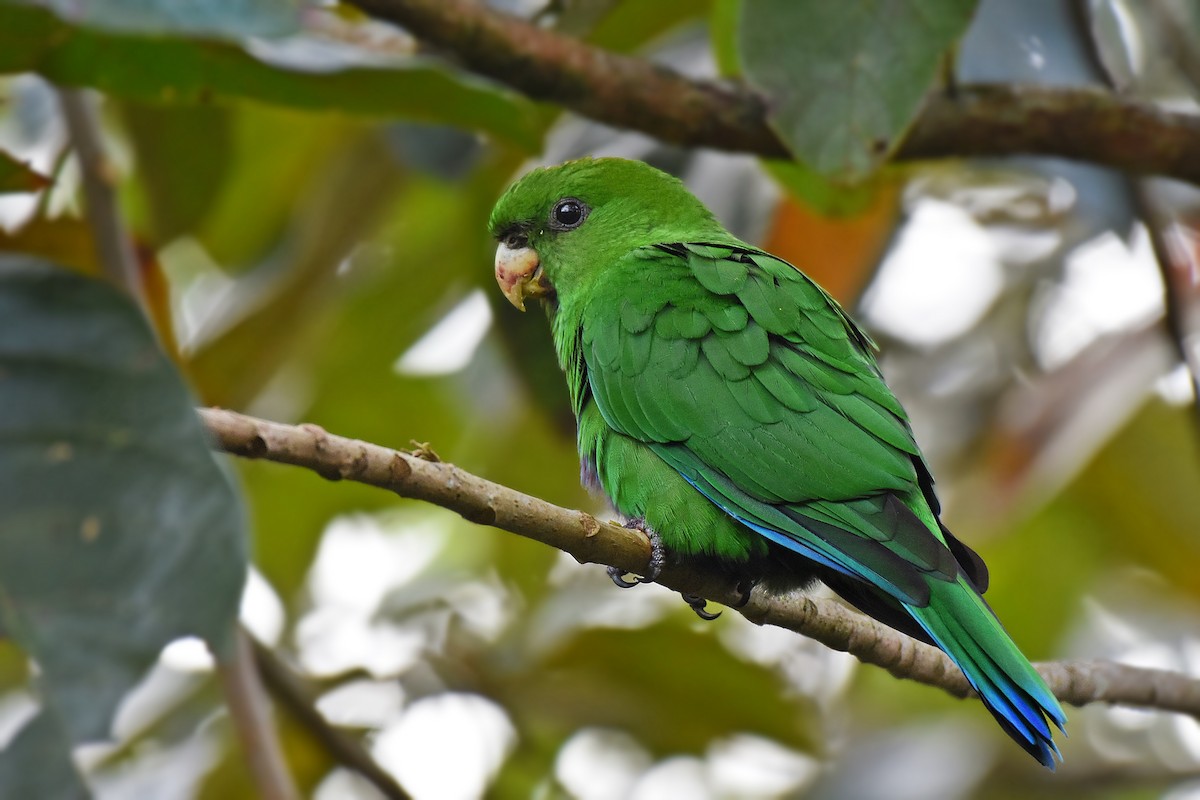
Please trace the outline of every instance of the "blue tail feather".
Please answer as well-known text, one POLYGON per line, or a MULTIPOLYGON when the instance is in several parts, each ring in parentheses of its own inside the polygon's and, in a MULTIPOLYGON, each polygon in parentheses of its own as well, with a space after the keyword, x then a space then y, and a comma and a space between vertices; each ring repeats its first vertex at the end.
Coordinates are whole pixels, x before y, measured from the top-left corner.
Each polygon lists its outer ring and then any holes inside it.
POLYGON ((959 667, 1003 729, 1020 745, 1046 767, 1053 770, 1062 756, 1053 740, 1049 721, 1062 731, 1066 718, 1059 704, 1035 670, 1020 655, 988 608, 969 587, 947 585, 940 595, 948 608, 908 608, 922 627, 959 667), (990 637, 1001 636, 1001 646, 984 644, 982 633, 990 637), (974 626, 984 625, 981 633, 971 633, 974 626))

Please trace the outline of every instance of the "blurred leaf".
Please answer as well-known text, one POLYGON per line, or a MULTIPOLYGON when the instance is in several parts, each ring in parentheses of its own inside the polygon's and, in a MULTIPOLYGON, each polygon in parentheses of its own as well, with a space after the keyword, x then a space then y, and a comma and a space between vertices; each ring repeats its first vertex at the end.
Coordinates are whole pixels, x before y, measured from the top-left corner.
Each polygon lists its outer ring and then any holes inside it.
POLYGON ((1192 495, 1200 481, 1196 425, 1189 411, 1151 400, 1099 450, 1073 479, 1030 518, 996 534, 996 541, 965 541, 978 548, 991 567, 993 577, 988 596, 1020 645, 1034 658, 1050 657, 1066 626, 1080 612, 1080 601, 1099 576, 1120 567, 1136 566, 1163 576, 1179 589, 1200 597, 1200 587, 1193 566, 1200 557, 1200 510, 1192 503, 1179 501, 1192 495))
POLYGON ((862 182, 849 185, 819 173, 801 163, 776 160, 763 160, 762 164, 767 172, 793 197, 820 214, 832 218, 854 217, 868 212, 873 205, 879 203, 888 186, 898 182, 894 177, 888 177, 894 170, 885 169, 862 182))
POLYGON ((603 48, 619 52, 628 52, 636 49, 655 37, 661 36, 684 22, 701 17, 707 12, 708 0, 701 2, 694 0, 659 0, 649 4, 641 0, 625 0, 608 11, 598 22, 586 38, 589 42, 603 48))
POLYGON ((268 66, 236 46, 211 42, 105 34, 69 26, 43 10, 0 3, 0 73, 35 72, 60 85, 93 87, 115 96, 144 102, 200 104, 240 97, 283 106, 383 117, 403 117, 483 131, 531 152, 540 145, 542 127, 541 114, 533 102, 498 86, 416 58, 402 68, 376 69, 354 68, 331 73, 305 73, 268 66))
POLYGON ((578 38, 584 37, 619 4, 622 0, 553 0, 546 8, 554 13, 554 27, 558 32, 578 38))
MULTIPOLYGON (((202 350, 188 368, 207 401, 235 407, 252 401, 286 364, 294 364, 300 388, 285 391, 298 406, 283 412, 262 408, 261 413, 278 419, 297 414, 337 432, 394 447, 407 447, 411 438, 432 441, 450 459, 445 444, 463 435, 463 410, 436 380, 400 380, 392 368, 400 353, 436 321, 439 306, 449 287, 475 265, 475 241, 470 237, 445 238, 446 229, 465 230, 464 192, 423 179, 405 180, 377 137, 371 136, 343 154, 339 164, 306 192, 311 207, 300 212, 294 226, 307 240, 293 244, 296 254, 286 280, 263 307, 202 350), (335 274, 348 248, 361 239, 378 217, 388 221, 378 251, 388 255, 351 262, 344 275, 335 274), (352 193, 356 204, 344 201, 352 193)), ((244 461, 241 466, 261 547, 257 565, 285 598, 300 586, 322 530, 336 513, 393 506, 397 500, 387 493, 347 482, 332 484, 300 470, 244 461)))
POLYGON ((84 221, 77 218, 62 217, 47 219, 38 217, 13 232, 0 228, 0 251, 28 254, 69 268, 82 274, 93 276, 101 275, 90 228, 84 221))
POLYGON ((21 0, 14 0, 19 3, 44 7, 71 23, 91 27, 147 34, 179 34, 226 37, 239 40, 252 36, 281 36, 295 32, 299 26, 300 0, 150 0, 21 0))
POLYGON ((398 160, 415 170, 448 181, 462 180, 470 175, 482 154, 483 148, 477 137, 463 130, 448 126, 401 122, 386 127, 385 134, 388 142, 398 155, 398 160))
MULTIPOLYGON (((103 277, 103 271, 99 264, 90 226, 82 219, 67 217, 48 219, 39 215, 14 232, 9 232, 0 227, 0 252, 23 253, 91 277, 103 277)), ((165 351, 174 356, 177 352, 171 318, 169 287, 158 262, 156 252, 135 241, 144 295, 159 339, 165 351)))
POLYGON ((1180 499, 1193 496, 1200 483, 1200 459, 1197 454, 1199 436, 1193 412, 1156 401, 1149 402, 1105 447, 1073 483, 1067 495, 1076 495, 1099 523, 1089 533, 1117 562, 1141 564, 1165 576, 1177 587, 1200 597, 1200 585, 1193 567, 1200 559, 1200 507, 1180 499))
POLYGON ((488 297, 495 316, 495 329, 515 369, 523 380, 534 402, 544 410, 556 430, 569 440, 574 440, 577 425, 566 384, 562 374, 544 316, 539 313, 519 313, 506 302, 496 298, 494 292, 488 297))
POLYGON ((51 179, 30 168, 28 164, 17 160, 4 151, 0 151, 0 194, 37 191, 52 185, 51 179))
POLYGON ((38 663, 41 700, 77 742, 105 739, 115 706, 173 639, 198 635, 221 649, 233 627, 247 568, 239 498, 212 453, 185 386, 158 349, 139 312, 111 287, 27 260, 9 259, 0 272, 0 439, 0 608, 4 627, 38 663))
MULTIPOLYGON (((264 300, 198 353, 188 366, 188 372, 207 403, 237 408, 244 407, 276 373, 280 366, 321 329, 316 323, 321 311, 342 298, 336 272, 370 230, 393 195, 402 173, 376 135, 367 135, 354 142, 344 142, 340 156, 310 188, 303 208, 297 213, 277 263, 259 267, 265 271, 274 270, 274 280, 263 292, 264 275, 247 275, 244 282, 258 285, 264 300)), ((249 285, 241 294, 245 300, 251 291, 249 285)))
POLYGON ((128 101, 120 105, 121 115, 130 137, 136 163, 133 175, 145 193, 145 214, 150 224, 149 234, 155 243, 161 245, 195 229, 206 216, 220 193, 229 171, 233 147, 229 109, 205 105, 191 106, 164 106, 128 101))
MULTIPOLYGON (((869 180, 860 184, 850 185, 820 173, 804 164, 776 159, 763 159, 762 166, 784 189, 789 195, 820 215, 831 217, 853 217, 871 213, 871 209, 881 202, 881 193, 892 194, 887 190, 895 184, 895 177, 884 177, 880 180, 869 180)), ((739 17, 743 0, 715 0, 709 20, 710 37, 715 58, 721 75, 733 77, 742 75, 742 65, 738 55, 739 41, 739 17)))
POLYGON ((983 556, 991 572, 991 584, 986 596, 1018 645, 1031 660, 1043 660, 1056 657, 1064 632, 1080 612, 1080 599, 1092 584, 1096 575, 1109 565, 1108 549, 1096 526, 1108 527, 1107 523, 1098 520, 1086 504, 1080 504, 1078 494, 1069 490, 1028 520, 1018 523, 995 540, 975 541, 960 528, 955 531, 983 556))
POLYGON ((43 709, 20 729, 16 736, 0 754, 0 796, 7 798, 45 798, 55 800, 73 800, 92 797, 71 757, 70 740, 63 724, 52 711, 43 709))
POLYGON ((976 0, 865 0, 847 5, 818 0, 743 0, 738 31, 738 48, 746 77, 768 97, 771 124, 799 160, 819 173, 848 183, 862 180, 882 164, 899 143, 936 76, 941 57, 967 28, 976 0))
POLYGON ((774 217, 761 244, 764 249, 787 260, 816 281, 844 305, 852 307, 871 281, 899 223, 902 211, 900 184, 894 181, 872 183, 870 201, 857 214, 843 217, 831 217, 786 197, 777 205, 774 217))
POLYGON ((738 37, 742 0, 713 0, 708 22, 709 31, 713 56, 720 74, 729 77, 741 75, 741 62, 738 51, 738 37))
MULTIPOLYGON (((458 373, 433 377, 400 375, 393 368, 399 356, 477 285, 495 294, 491 244, 484 233, 489 209, 515 165, 507 155, 498 168, 486 161, 469 182, 449 184, 412 174, 404 179, 398 195, 379 212, 386 225, 372 236, 376 257, 357 260, 316 298, 324 304, 303 313, 278 313, 275 330, 263 327, 263 336, 290 336, 294 343, 284 367, 300 388, 280 392, 301 405, 278 413, 256 402, 264 415, 285 419, 301 417, 337 433, 404 449, 412 439, 431 442, 443 457, 475 472, 570 506, 591 505, 580 485, 574 435, 563 436, 513 376, 495 338, 487 336, 468 366, 458 373)), ((330 483, 304 471, 246 461, 239 464, 250 497, 259 548, 258 566, 284 598, 300 587, 323 528, 338 513, 394 507, 398 501, 390 494, 348 482, 330 483)), ((474 527, 454 545, 484 551, 502 573, 532 590, 540 590, 545 570, 554 559, 554 550, 498 531, 474 527)), ((552 358, 544 364, 561 392, 562 377, 552 358)), ((239 347, 254 352, 261 344, 248 336, 239 347)), ((209 373, 218 386, 223 377, 216 368, 209 373)), ((542 340, 549 339, 541 319, 542 340)), ((330 204, 345 196, 333 193, 330 204)))
MULTIPOLYGON (((242 103, 230 110, 231 145, 222 188, 194 234, 217 264, 229 272, 245 272, 270 256, 309 197, 321 191, 317 188, 348 150, 352 150, 370 128, 363 121, 332 114, 318 115, 289 109, 242 103)), ((187 188, 177 185, 176 192, 187 188)))
POLYGON ((685 752, 702 753, 710 741, 739 732, 751 732, 805 751, 820 750, 811 728, 815 711, 806 699, 782 703, 780 678, 767 669, 738 659, 722 646, 714 634, 693 630, 690 619, 687 625, 664 623, 637 630, 594 629, 581 632, 529 674, 513 675, 500 686, 489 688, 518 719, 521 729, 556 730, 561 736, 588 725, 629 729, 659 756, 685 752))

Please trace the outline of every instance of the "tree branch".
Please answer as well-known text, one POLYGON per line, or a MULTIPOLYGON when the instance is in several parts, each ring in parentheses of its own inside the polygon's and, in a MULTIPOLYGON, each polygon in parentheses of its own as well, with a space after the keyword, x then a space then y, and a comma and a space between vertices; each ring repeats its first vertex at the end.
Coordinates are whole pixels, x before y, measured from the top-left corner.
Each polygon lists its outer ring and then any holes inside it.
POLYGON ((231 656, 227 660, 217 657, 216 668, 234 726, 241 741, 243 752, 253 775, 255 784, 264 800, 299 800, 300 796, 289 772, 271 719, 266 697, 258 671, 250 634, 239 628, 236 634, 231 656))
MULTIPOLYGON (((690 79, 670 69, 639 59, 606 51, 468 0, 349 0, 370 15, 402 26, 421 40, 454 54, 467 68, 508 85, 533 98, 554 103, 601 122, 646 133, 683 146, 748 152, 771 158, 790 158, 787 150, 768 125, 765 101, 749 89, 732 83, 690 79)), ((1173 112, 1101 89, 1024 86, 983 85, 958 87, 953 96, 933 95, 896 156, 908 159, 1034 154, 1089 161, 1136 173, 1157 173, 1200 184, 1200 116, 1173 112)))
POLYGON ((85 90, 60 88, 58 92, 60 104, 73 148, 78 156, 86 207, 86 216, 95 244, 97 260, 106 277, 119 288, 128 293, 145 312, 146 304, 133 243, 121 221, 115 190, 116 178, 102 141, 96 112, 85 90))
POLYGON ((294 719, 312 735, 337 762, 358 773, 375 787, 386 800, 411 800, 411 796, 398 784, 393 776, 381 767, 357 739, 331 724, 315 706, 313 689, 269 648, 251 637, 255 660, 264 682, 278 700, 292 715, 294 719))
MULTIPOLYGON (((551 545, 586 563, 603 563, 632 572, 644 572, 650 557, 650 545, 645 535, 578 511, 565 509, 471 474, 448 463, 431 461, 362 441, 335 436, 314 425, 290 426, 219 409, 200 409, 200 414, 222 450, 248 458, 265 459, 307 468, 331 480, 348 479, 386 489, 404 497, 426 501, 453 510, 472 522, 490 525, 551 545)), ((964 676, 941 651, 900 634, 832 600, 795 595, 771 596, 757 588, 740 612, 754 623, 775 625, 804 634, 836 650, 847 651, 863 662, 881 666, 896 676, 935 686, 961 698, 971 694, 964 676)), ((1200 717, 1200 682, 1179 673, 1132 667, 1105 661, 1049 662, 1037 667, 1059 700, 1079 706, 1096 702, 1175 711, 1200 717)), ((741 595, 729 577, 687 565, 668 564, 657 581, 672 589, 736 607, 741 595)))

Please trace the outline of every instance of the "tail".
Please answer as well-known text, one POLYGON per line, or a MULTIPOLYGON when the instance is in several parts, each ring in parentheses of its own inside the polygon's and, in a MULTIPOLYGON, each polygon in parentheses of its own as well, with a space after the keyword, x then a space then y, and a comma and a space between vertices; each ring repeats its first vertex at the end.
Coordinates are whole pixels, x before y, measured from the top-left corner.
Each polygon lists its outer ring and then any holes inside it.
POLYGON ((982 598, 959 577, 956 582, 931 581, 932 597, 925 607, 904 606, 908 612, 936 643, 960 668, 1004 731, 1025 750, 1052 771, 1062 756, 1052 738, 1050 721, 1065 734, 1065 716, 1061 707, 1043 680, 1009 637, 982 598))

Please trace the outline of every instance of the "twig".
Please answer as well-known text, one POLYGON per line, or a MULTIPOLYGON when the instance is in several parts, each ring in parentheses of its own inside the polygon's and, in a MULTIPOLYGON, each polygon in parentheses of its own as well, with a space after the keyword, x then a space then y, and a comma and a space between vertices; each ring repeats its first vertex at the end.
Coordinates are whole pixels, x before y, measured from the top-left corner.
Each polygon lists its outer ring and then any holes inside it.
POLYGON ((289 772, 272 723, 263 686, 260 679, 249 634, 239 628, 229 657, 217 659, 217 670, 229 710, 260 796, 266 800, 299 800, 300 796, 289 772))
MULTIPOLYGON (((1200 434, 1200 357, 1192 340, 1197 306, 1200 296, 1197 287, 1194 254, 1172 226, 1171 216, 1162 202, 1157 199, 1148 180, 1126 176, 1126 188, 1146 229, 1163 285, 1164 330, 1188 373, 1193 395, 1191 407, 1193 419, 1200 434)), ((1090 23, 1091 12, 1086 0, 1076 0, 1071 4, 1078 36, 1085 45, 1095 70, 1110 87, 1118 88, 1118 80, 1103 57, 1090 23)), ((1197 62, 1174 29, 1174 12, 1161 2, 1153 2, 1150 9, 1161 35, 1168 38, 1176 59, 1187 57, 1180 67, 1198 67, 1197 62)), ((1200 73, 1194 74, 1184 69, 1192 77, 1200 77, 1200 73)))
MULTIPOLYGON (((690 79, 665 67, 644 60, 609 52, 468 0, 350 0, 372 16, 399 24, 426 42, 452 53, 471 70, 502 82, 535 99, 552 102, 601 122, 640 131, 679 145, 748 152, 768 157, 789 158, 787 150, 768 125, 764 99, 746 88, 732 83, 690 79)), ((1038 154, 1090 161, 1133 172, 1161 174, 1200 184, 1200 115, 1172 112, 1101 89, 1030 86, 957 86, 953 96, 933 95, 897 154, 902 159, 1038 154)))
POLYGON ((1145 181, 1138 181, 1131 189, 1140 216, 1147 229, 1154 256, 1163 284, 1164 317, 1163 324, 1166 334, 1188 373, 1193 391, 1192 410, 1193 419, 1200 426, 1200 358, 1192 341, 1191 324, 1194 319, 1198 296, 1193 260, 1188 249, 1173 239, 1172 224, 1160 205, 1151 194, 1145 181))
POLYGON ((410 796, 395 780, 391 774, 384 770, 356 739, 331 725, 313 704, 313 692, 298 675, 271 650, 253 639, 255 659, 264 682, 277 699, 292 715, 324 748, 333 758, 344 766, 357 772, 372 784, 389 800, 410 800, 410 796))
POLYGON ((111 282, 131 295, 142 308, 147 308, 133 245, 121 220, 114 189, 115 179, 112 166, 105 153, 94 108, 84 90, 59 88, 59 98, 72 145, 79 158, 88 222, 95 244, 97 257, 102 270, 111 282))
MULTIPOLYGON (((596 519, 585 512, 563 508, 471 474, 451 464, 427 461, 373 444, 332 435, 315 425, 294 426, 271 422, 220 409, 201 409, 199 413, 220 448, 235 455, 301 466, 332 480, 348 479, 393 491, 401 496, 425 501, 453 510, 472 522, 490 525, 551 545, 586 563, 603 563, 633 572, 644 571, 650 557, 650 544, 643 533, 596 519)), ((754 623, 776 625, 804 634, 832 648, 849 652, 863 662, 881 666, 896 676, 935 686, 962 698, 971 693, 963 675, 941 651, 900 634, 833 601, 796 595, 770 596, 758 588, 740 612, 754 623)), ((1048 662, 1037 667, 1059 699, 1072 704, 1108 703, 1175 711, 1200 717, 1200 682, 1179 673, 1131 667, 1106 661, 1048 662)), ((687 565, 668 564, 657 581, 670 588, 733 606, 740 601, 740 591, 729 577, 687 565)))

